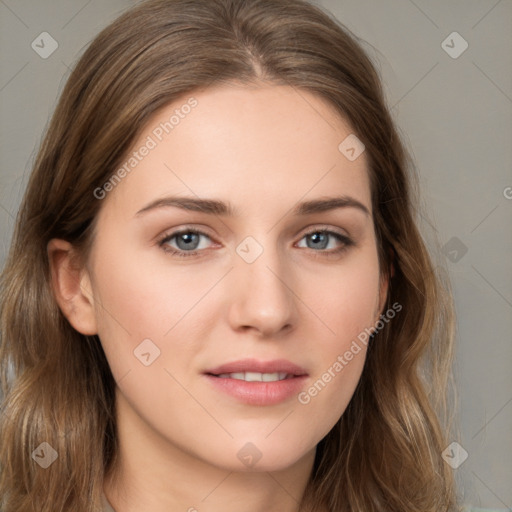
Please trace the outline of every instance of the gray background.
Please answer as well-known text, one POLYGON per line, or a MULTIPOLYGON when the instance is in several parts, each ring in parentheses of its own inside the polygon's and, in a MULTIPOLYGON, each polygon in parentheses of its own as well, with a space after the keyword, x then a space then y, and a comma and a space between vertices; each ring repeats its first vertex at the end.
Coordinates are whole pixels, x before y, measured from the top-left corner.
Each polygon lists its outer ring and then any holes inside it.
MULTIPOLYGON (((442 264, 448 269, 454 290, 458 320, 456 376, 460 394, 461 439, 456 439, 470 456, 455 472, 467 504, 489 508, 512 509, 512 263, 512 63, 512 2, 508 0, 384 0, 324 0, 317 3, 327 8, 361 39, 380 70, 393 115, 417 164, 426 211, 422 228, 426 240, 437 238, 443 248, 442 264), (443 48, 457 55, 467 41, 468 49, 454 59, 443 48), (447 38, 455 30, 464 39, 447 38)), ((0 156, 0 269, 4 264, 19 203, 43 132, 72 65, 86 44, 123 10, 138 2, 134 0, 0 0, 1 69, 0 74, 1 141, 0 156), (30 45, 43 32, 47 32, 59 43, 56 51, 44 60, 30 45)))

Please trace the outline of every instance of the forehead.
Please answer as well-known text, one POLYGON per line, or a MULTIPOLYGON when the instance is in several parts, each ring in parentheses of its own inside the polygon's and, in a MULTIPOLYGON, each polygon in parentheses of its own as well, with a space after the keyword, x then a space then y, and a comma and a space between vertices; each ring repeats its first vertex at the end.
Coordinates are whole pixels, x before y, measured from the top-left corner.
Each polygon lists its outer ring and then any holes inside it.
POLYGON ((341 194, 354 196, 371 210, 369 184, 366 156, 364 152, 352 162, 347 158, 341 143, 354 135, 349 123, 331 106, 317 95, 291 87, 270 85, 258 86, 229 85, 206 89, 186 95, 155 113, 146 125, 121 164, 129 170, 107 198, 127 215, 160 196, 181 194, 228 199, 232 205, 244 207, 246 212, 259 205, 260 214, 276 212, 286 204, 327 195, 341 194))

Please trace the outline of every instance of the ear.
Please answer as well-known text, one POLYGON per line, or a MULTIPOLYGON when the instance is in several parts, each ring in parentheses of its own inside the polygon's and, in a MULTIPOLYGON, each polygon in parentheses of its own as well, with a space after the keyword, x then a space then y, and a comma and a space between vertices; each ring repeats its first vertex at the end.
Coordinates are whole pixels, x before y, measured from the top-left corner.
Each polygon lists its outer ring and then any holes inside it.
POLYGON ((383 310, 385 306, 389 288, 389 284, 391 279, 395 274, 394 259, 394 253, 392 249, 390 249, 389 269, 380 277, 379 284, 379 301, 378 308, 376 313, 376 317, 375 324, 380 318, 380 317, 384 312, 383 310))
POLYGON ((97 328, 94 307, 94 299, 92 293, 91 281, 87 270, 76 265, 76 253, 74 247, 69 242, 59 239, 51 239, 47 246, 47 253, 50 266, 52 291, 63 314, 77 331, 85 335, 92 335, 97 334, 97 328))
POLYGON ((376 322, 380 319, 380 315, 384 313, 383 309, 385 306, 388 293, 389 283, 390 278, 388 273, 382 276, 380 280, 379 291, 379 301, 377 317, 376 322))

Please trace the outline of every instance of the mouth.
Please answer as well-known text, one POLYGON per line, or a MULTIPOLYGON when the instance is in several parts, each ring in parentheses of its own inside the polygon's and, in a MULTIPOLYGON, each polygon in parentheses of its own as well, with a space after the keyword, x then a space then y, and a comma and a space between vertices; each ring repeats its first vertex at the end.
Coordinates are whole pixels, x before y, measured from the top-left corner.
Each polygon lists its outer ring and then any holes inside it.
POLYGON ((214 377, 222 378, 224 379, 228 378, 237 380, 241 380, 247 382, 275 382, 284 380, 289 379, 294 377, 294 375, 288 374, 283 372, 275 373, 246 372, 245 372, 241 372, 237 373, 226 373, 218 375, 210 374, 214 377))
POLYGON ((287 400, 299 392, 303 386, 308 374, 304 369, 286 360, 260 361, 253 359, 247 359, 221 365, 203 373, 216 390, 229 395, 238 401, 251 405, 273 405, 287 400))
POLYGON ((254 359, 245 359, 224 364, 206 371, 206 374, 221 378, 231 378, 248 382, 273 382, 301 376, 307 375, 306 370, 291 362, 283 359, 267 361, 262 361, 254 359))

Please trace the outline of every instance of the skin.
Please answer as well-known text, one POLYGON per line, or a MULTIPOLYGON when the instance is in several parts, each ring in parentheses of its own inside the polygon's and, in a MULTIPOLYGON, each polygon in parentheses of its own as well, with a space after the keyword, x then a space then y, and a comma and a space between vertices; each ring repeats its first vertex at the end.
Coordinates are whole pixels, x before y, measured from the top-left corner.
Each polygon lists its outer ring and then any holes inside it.
MULTIPOLYGON (((71 267, 72 245, 54 238, 48 246, 57 301, 74 328, 84 334, 98 334, 117 384, 116 396, 120 454, 117 477, 107 476, 104 487, 106 496, 117 512, 148 511, 296 511, 312 469, 316 446, 341 417, 352 396, 362 372, 366 354, 365 346, 306 406, 296 396, 272 406, 248 405, 215 389, 201 372, 221 364, 248 357, 262 360, 287 359, 308 371, 304 391, 320 378, 365 328, 373 326, 382 312, 389 283, 380 278, 365 152, 352 163, 337 148, 353 130, 322 98, 285 86, 232 84, 193 93, 199 104, 103 199, 92 252, 84 269, 71 267), (238 211, 236 216, 215 215, 166 206, 137 216, 137 212, 153 200, 172 195, 229 201, 238 211), (348 195, 368 208, 369 215, 352 206, 296 217, 290 212, 299 202, 348 195), (164 251, 163 247, 186 252, 186 246, 176 238, 160 247, 158 240, 186 226, 206 233, 192 249, 199 254, 185 258, 164 251), (338 255, 333 251, 345 245, 330 234, 327 245, 315 245, 310 235, 323 229, 340 233, 355 242, 338 255), (235 250, 247 236, 253 237, 264 250, 254 262, 248 263, 235 250), (160 349, 160 356, 146 367, 133 352, 148 337, 160 349), (236 454, 249 442, 261 452, 261 459, 251 467, 243 464, 236 454)), ((189 96, 157 112, 132 148, 139 148, 159 123, 169 119, 175 109, 186 102, 189 96)))

